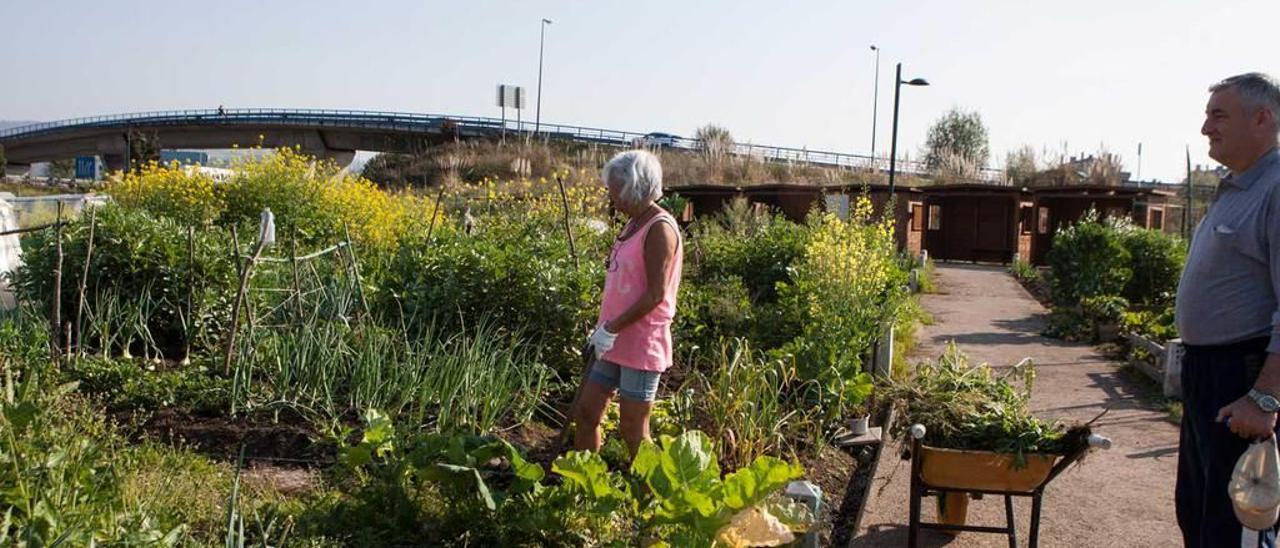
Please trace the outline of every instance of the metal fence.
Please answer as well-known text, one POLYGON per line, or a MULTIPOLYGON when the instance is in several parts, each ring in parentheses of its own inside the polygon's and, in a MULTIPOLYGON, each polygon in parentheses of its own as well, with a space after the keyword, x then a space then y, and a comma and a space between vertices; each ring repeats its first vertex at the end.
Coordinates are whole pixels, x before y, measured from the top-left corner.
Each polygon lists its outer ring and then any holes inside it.
MULTIPOLYGON (((483 117, 356 110, 249 108, 154 111, 78 118, 29 125, 0 130, 0 142, 90 128, 126 128, 135 126, 224 125, 254 124, 268 126, 331 128, 353 128, 411 132, 422 131, 456 131, 463 133, 494 135, 510 132, 519 135, 536 135, 541 138, 616 146, 650 146, 693 151, 702 149, 701 140, 680 137, 658 137, 648 133, 548 123, 536 125, 532 122, 483 117)), ((728 154, 768 161, 857 169, 889 170, 889 158, 858 154, 744 143, 735 143, 728 154)), ((914 161, 898 161, 897 169, 904 173, 926 173, 925 165, 914 161)), ((984 168, 979 179, 987 181, 1004 181, 1003 170, 984 168)))

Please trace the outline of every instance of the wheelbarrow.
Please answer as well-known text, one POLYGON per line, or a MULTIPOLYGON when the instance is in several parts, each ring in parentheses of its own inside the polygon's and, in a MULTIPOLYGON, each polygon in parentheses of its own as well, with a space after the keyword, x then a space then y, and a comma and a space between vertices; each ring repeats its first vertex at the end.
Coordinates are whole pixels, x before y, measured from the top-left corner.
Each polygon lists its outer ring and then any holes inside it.
POLYGON ((1018 547, 1012 497, 1028 497, 1032 501, 1028 547, 1037 548, 1044 489, 1048 483, 1093 448, 1110 449, 1111 439, 1090 433, 1086 443, 1063 455, 1035 454, 1025 455, 1025 466, 1014 467, 1014 455, 984 451, 964 451, 929 447, 920 442, 927 431, 921 423, 910 427, 911 444, 910 513, 908 547, 917 548, 920 528, 955 532, 973 532, 1002 534, 1007 536, 1010 548, 1018 547), (1005 527, 967 525, 964 521, 964 507, 970 494, 1003 496, 1006 520, 1005 527), (932 523, 921 521, 922 498, 936 495, 950 506, 938 522, 932 523))

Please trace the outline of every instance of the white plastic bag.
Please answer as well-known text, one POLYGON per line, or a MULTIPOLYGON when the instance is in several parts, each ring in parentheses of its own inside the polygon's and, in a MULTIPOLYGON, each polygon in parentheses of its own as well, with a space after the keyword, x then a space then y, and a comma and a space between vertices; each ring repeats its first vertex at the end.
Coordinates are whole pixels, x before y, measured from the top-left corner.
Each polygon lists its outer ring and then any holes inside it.
POLYGON ((1228 488, 1237 519, 1247 528, 1257 531, 1272 528, 1280 515, 1280 456, 1277 452, 1276 440, 1274 436, 1265 440, 1254 443, 1244 452, 1237 462, 1228 488))

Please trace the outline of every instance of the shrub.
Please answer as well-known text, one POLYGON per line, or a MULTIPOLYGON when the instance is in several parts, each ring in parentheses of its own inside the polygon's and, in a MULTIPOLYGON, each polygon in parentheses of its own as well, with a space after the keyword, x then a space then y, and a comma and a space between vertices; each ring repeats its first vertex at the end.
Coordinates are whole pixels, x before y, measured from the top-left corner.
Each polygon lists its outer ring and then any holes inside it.
POLYGON ((678 356, 701 351, 711 351, 717 348, 725 339, 753 333, 756 319, 755 308, 741 279, 735 275, 727 278, 709 280, 703 284, 691 281, 681 284, 678 300, 679 306, 672 329, 678 356))
POLYGON ((138 170, 124 172, 119 178, 108 183, 107 191, 117 203, 127 208, 145 210, 155 215, 169 217, 183 224, 203 226, 223 216, 225 205, 215 192, 215 184, 212 177, 193 170, 186 170, 177 164, 163 165, 153 162, 144 165, 138 170))
POLYGON ((541 230, 535 223, 506 225, 485 224, 483 229, 469 236, 459 231, 417 240, 402 246, 392 259, 377 300, 385 313, 400 313, 411 331, 419 332, 429 324, 448 331, 456 330, 482 318, 501 328, 522 333, 533 343, 548 350, 547 361, 563 370, 578 362, 577 352, 590 326, 595 325, 604 272, 600 262, 584 259, 576 267, 559 232, 541 230))
POLYGON ((1172 304, 1177 288, 1187 251, 1185 243, 1181 238, 1158 231, 1145 229, 1133 228, 1123 232, 1121 241, 1128 253, 1132 275, 1124 287, 1122 295, 1133 304, 1148 307, 1158 307, 1172 304))
POLYGON ((1122 297, 1113 295, 1088 296, 1080 301, 1083 315, 1094 323, 1119 323, 1130 303, 1122 297))
POLYGON ((1053 246, 1047 254, 1047 260, 1052 269, 1051 285, 1055 306, 1075 306, 1085 297, 1108 295, 1120 295, 1133 274, 1130 264, 1130 254, 1123 244, 1120 233, 1112 227, 1098 220, 1096 212, 1091 211, 1080 222, 1061 231, 1055 236, 1053 246))
POLYGON ((1010 269, 1015 278, 1025 284, 1034 283, 1040 279, 1040 274, 1032 264, 1020 259, 1013 262, 1010 269))
POLYGON ((871 205, 869 199, 858 199, 851 222, 842 221, 829 214, 813 217, 810 223, 811 233, 802 258, 794 267, 794 282, 784 288, 781 298, 801 313, 802 337, 796 348, 803 378, 816 378, 825 369, 834 367, 842 378, 859 372, 862 356, 896 313, 897 304, 905 297, 906 271, 898 264, 891 220, 870 222, 871 205))
POLYGON ((789 283, 792 278, 791 267, 804 253, 809 234, 805 226, 791 222, 780 216, 770 215, 754 223, 738 222, 726 225, 714 224, 701 228, 695 242, 698 269, 694 275, 695 281, 706 281, 736 277, 743 282, 753 302, 776 302, 779 283, 789 283))
MULTIPOLYGON (((94 325, 107 324, 122 338, 117 341, 125 352, 140 344, 144 352, 158 351, 165 356, 180 356, 188 341, 210 343, 209 337, 216 337, 228 317, 237 282, 225 237, 214 231, 195 231, 194 240, 195 263, 189 260, 187 229, 175 220, 111 203, 97 210, 93 253, 88 272, 84 323, 87 331, 81 342, 103 350, 111 350, 113 335, 106 327, 94 330, 94 325), (186 307, 189 291, 192 296, 192 312, 188 314, 186 307)), ((21 300, 40 304, 43 311, 48 311, 52 299, 56 253, 56 231, 48 230, 28 233, 22 240, 24 264, 15 273, 15 289, 21 300)), ((84 268, 90 225, 88 215, 70 222, 63 231, 63 272, 61 290, 61 318, 67 322, 75 321, 78 304, 78 287, 84 268)))
POLYGON ((154 215, 173 219, 183 224, 205 225, 211 222, 224 226, 256 227, 262 210, 268 207, 275 214, 278 231, 296 236, 302 245, 328 245, 345 238, 344 228, 361 245, 393 250, 410 218, 421 218, 430 208, 423 199, 402 199, 382 191, 369 181, 343 172, 332 162, 321 161, 286 148, 265 156, 238 164, 231 179, 216 185, 208 175, 176 165, 148 164, 109 183, 106 190, 126 208, 145 210, 154 215))
POLYGON ((1124 313, 1121 322, 1121 327, 1127 332, 1138 334, 1156 341, 1167 341, 1178 336, 1176 327, 1174 323, 1174 307, 1167 307, 1159 311, 1143 310, 1124 313))
POLYGON ((335 163, 319 161, 286 148, 264 158, 238 165, 234 176, 217 188, 226 208, 220 220, 222 224, 257 224, 262 209, 269 208, 276 216, 278 229, 288 233, 296 233, 301 244, 327 245, 345 238, 344 226, 359 244, 377 247, 394 247, 407 214, 405 204, 368 181, 342 172, 335 163))

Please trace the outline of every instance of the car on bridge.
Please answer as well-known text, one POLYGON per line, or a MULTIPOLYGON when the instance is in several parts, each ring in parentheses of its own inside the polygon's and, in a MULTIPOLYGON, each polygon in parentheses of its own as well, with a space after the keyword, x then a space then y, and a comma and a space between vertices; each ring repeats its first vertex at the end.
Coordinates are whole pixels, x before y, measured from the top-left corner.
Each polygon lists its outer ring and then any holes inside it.
POLYGON ((679 142, 682 138, 676 135, 662 132, 652 132, 640 137, 633 139, 632 145, 638 148, 668 148, 677 147, 679 142))

